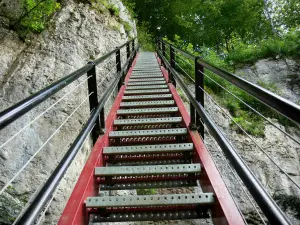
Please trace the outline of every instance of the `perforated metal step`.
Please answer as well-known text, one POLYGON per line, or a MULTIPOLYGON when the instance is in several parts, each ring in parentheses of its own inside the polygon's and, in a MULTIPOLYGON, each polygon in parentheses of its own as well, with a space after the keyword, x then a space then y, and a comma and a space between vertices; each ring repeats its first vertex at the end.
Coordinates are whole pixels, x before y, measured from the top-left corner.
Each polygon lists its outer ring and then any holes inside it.
POLYGON ((88 197, 86 203, 86 207, 91 208, 95 208, 118 207, 132 207, 155 206, 161 206, 184 205, 197 205, 214 204, 214 197, 213 193, 202 193, 200 194, 183 194, 161 195, 154 195, 132 196, 118 196, 92 197, 88 197))
POLYGON ((147 130, 140 130, 122 131, 112 131, 109 133, 109 137, 113 138, 132 137, 142 137, 161 136, 167 136, 186 135, 187 133, 187 129, 185 128, 178 128, 176 129, 165 129, 147 130))
POLYGON ((149 85, 157 85, 166 84, 166 81, 151 81, 149 82, 130 82, 126 85, 129 86, 134 86, 149 85))
POLYGON ((168 220, 166 221, 175 220, 186 220, 191 219, 206 218, 210 217, 206 210, 201 209, 193 210, 189 210, 183 209, 181 210, 166 212, 141 212, 133 213, 135 212, 127 213, 112 213, 104 216, 96 215, 92 215, 91 218, 91 223, 112 222, 136 221, 155 221, 168 220))
POLYGON ((178 107, 167 107, 163 108, 153 108, 135 109, 123 109, 117 110, 117 114, 120 115, 126 115, 141 114, 145 114, 162 113, 173 113, 178 112, 178 107))
POLYGON ((131 125, 137 125, 154 124, 177 123, 183 122, 182 121, 182 117, 172 117, 168 118, 155 118, 137 119, 128 119, 114 120, 114 125, 118 126, 131 125))
POLYGON ((125 89, 128 90, 135 90, 150 89, 163 89, 168 88, 168 85, 149 85, 147 86, 129 86, 125 89))
POLYGON ((153 89, 155 90, 125 90, 124 93, 126 95, 130 95, 145 94, 150 94, 165 93, 170 93, 170 90, 168 89, 161 89, 157 90, 153 89))
POLYGON ((167 188, 186 187, 192 187, 197 186, 197 182, 193 180, 184 180, 180 181, 157 181, 147 182, 131 183, 115 184, 113 185, 101 184, 99 189, 103 191, 108 190, 121 190, 140 189, 144 189, 163 188, 167 188))
POLYGON ((142 175, 152 175, 173 174, 177 174, 200 173, 201 168, 200 164, 179 164, 177 165, 166 165, 144 166, 137 166, 133 167, 131 166, 127 167, 123 166, 115 167, 96 167, 95 170, 95 175, 98 176, 112 176, 137 175, 141 176, 142 175))
POLYGON ((159 81, 165 81, 165 78, 161 77, 163 78, 156 78, 142 79, 129 79, 129 82, 144 82, 159 81))
POLYGON ((136 79, 144 79, 159 78, 163 78, 165 77, 161 74, 144 74, 140 75, 131 75, 130 78, 131 80, 136 79))
POLYGON ((157 101, 147 101, 129 102, 122 102, 120 103, 120 107, 127 108, 134 108, 145 107, 162 106, 170 106, 175 104, 174 100, 159 100, 157 101))
POLYGON ((172 94, 163 94, 159 95, 144 95, 128 96, 123 96, 122 99, 124 101, 133 101, 140 100, 161 99, 170 99, 172 98, 172 94))
POLYGON ((193 144, 191 143, 182 143, 178 144, 170 144, 150 145, 129 146, 113 147, 105 147, 103 151, 103 154, 107 155, 126 154, 134 154, 145 153, 143 154, 152 153, 163 153, 184 152, 188 152, 193 151, 193 144))

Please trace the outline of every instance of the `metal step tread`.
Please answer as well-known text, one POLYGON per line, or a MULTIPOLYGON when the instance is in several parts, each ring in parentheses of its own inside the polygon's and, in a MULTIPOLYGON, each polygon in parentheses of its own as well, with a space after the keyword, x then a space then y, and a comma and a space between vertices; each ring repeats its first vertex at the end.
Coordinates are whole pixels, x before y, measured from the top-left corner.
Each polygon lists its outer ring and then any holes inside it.
POLYGON ((170 136, 181 135, 186 135, 187 133, 187 129, 185 128, 177 128, 173 129, 164 129, 146 130, 138 130, 120 131, 113 131, 109 132, 109 137, 113 138, 132 137, 143 137, 148 136, 146 137, 153 136, 167 136, 172 135, 170 136))
POLYGON ((134 107, 147 106, 151 107, 149 106, 157 106, 170 105, 174 105, 175 103, 175 101, 173 100, 159 100, 155 101, 146 101, 130 102, 122 102, 120 103, 120 107, 134 107))
POLYGON ((196 173, 200 173, 201 169, 201 168, 200 164, 178 164, 176 165, 163 165, 141 166, 119 166, 115 167, 111 166, 107 167, 97 167, 96 166, 94 175, 99 176, 118 176, 131 175, 129 176, 136 175, 151 175, 172 174, 179 174, 196 173))
POLYGON ((172 94, 162 94, 160 95, 145 95, 129 96, 124 96, 123 95, 122 100, 136 100, 151 99, 163 99, 172 98, 172 94))
POLYGON ((131 81, 135 79, 146 79, 159 78, 163 78, 165 77, 161 74, 146 74, 142 75, 131 75, 130 78, 131 81))
POLYGON ((114 125, 138 125, 153 124, 157 124, 174 123, 178 123, 182 122, 182 117, 168 117, 166 118, 155 118, 137 119, 120 119, 114 120, 114 125))
POLYGON ((166 84, 164 85, 156 85, 140 86, 128 86, 127 85, 126 90, 134 90, 149 89, 161 89, 168 88, 168 85, 166 84))
POLYGON ((189 151, 187 152, 193 151, 193 143, 182 143, 178 144, 169 144, 149 145, 128 146, 112 147, 104 147, 103 152, 103 154, 107 155, 124 154, 131 154, 146 153, 144 154, 151 153, 165 153, 180 152, 189 151))
POLYGON ((191 205, 191 204, 195 205, 214 204, 214 193, 202 193, 200 194, 182 194, 160 195, 151 195, 129 196, 114 196, 92 197, 88 197, 86 203, 86 208, 95 208, 118 207, 128 207, 133 206, 131 207, 154 206, 159 206, 182 205, 191 205))
POLYGON ((124 183, 111 185, 103 184, 99 185, 99 189, 100 191, 111 190, 124 190, 139 189, 143 189, 162 188, 169 188, 188 187, 193 187, 197 186, 197 182, 194 180, 182 180, 178 181, 174 180, 176 181, 156 181, 146 182, 128 183, 124 183))
POLYGON ((150 108, 132 109, 123 109, 117 110, 117 115, 121 115, 142 114, 162 113, 173 113, 178 112, 178 107, 166 107, 162 108, 150 108))
POLYGON ((157 85, 166 84, 166 81, 158 81, 142 82, 131 82, 131 81, 127 83, 127 86, 134 86, 149 85, 157 85))
POLYGON ((168 89, 157 89, 159 90, 154 89, 152 90, 126 90, 125 89, 124 94, 141 94, 156 93, 170 93, 170 90, 168 89))
POLYGON ((165 81, 165 78, 163 77, 159 78, 155 78, 143 79, 129 79, 129 82, 144 82, 159 81, 165 81))

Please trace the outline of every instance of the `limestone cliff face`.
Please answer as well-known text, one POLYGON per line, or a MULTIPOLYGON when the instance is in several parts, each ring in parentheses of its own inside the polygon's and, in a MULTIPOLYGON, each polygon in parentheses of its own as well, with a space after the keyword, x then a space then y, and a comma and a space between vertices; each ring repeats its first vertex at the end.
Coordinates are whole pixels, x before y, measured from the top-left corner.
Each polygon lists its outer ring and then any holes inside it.
MULTIPOLYGON (((8 28, 9 19, 9 11, 13 6, 9 5, 10 1, 5 1, 7 10, 1 6, 0 15, 0 111, 27 97, 51 83, 83 66, 90 60, 98 57, 112 50, 116 47, 124 43, 136 34, 135 22, 131 20, 126 9, 119 0, 112 1, 120 10, 119 17, 130 24, 132 31, 128 33, 116 17, 99 11, 87 3, 80 3, 67 0, 49 22, 49 27, 40 34, 31 36, 26 42, 20 40, 16 34, 8 28)), ((35 190, 39 188, 53 170, 76 136, 87 119, 89 114, 87 84, 86 80, 87 76, 84 76, 30 112, 0 132, 0 189, 4 186, 25 163, 39 150, 35 158, 7 189, 5 193, 0 196, 0 224, 11 224, 25 204, 30 198, 35 190), (8 139, 54 103, 56 105, 45 113, 8 143, 2 146, 8 139), (49 138, 66 119, 67 121, 51 139, 47 142, 49 138), (66 94, 63 100, 59 99, 66 94)), ((91 143, 88 139, 62 181, 57 191, 46 215, 42 220, 43 224, 56 224, 91 149, 91 143)), ((97 67, 98 95, 102 94, 112 77, 115 65, 115 58, 113 57, 97 67)), ((124 49, 121 53, 123 63, 126 56, 124 49)))
MULTIPOLYGON (((251 169, 256 177, 261 183, 271 196, 293 196, 296 198, 300 196, 300 191, 273 163, 266 155, 267 153, 296 183, 300 184, 300 146, 273 126, 266 122, 265 125, 264 137, 259 138, 252 136, 248 137, 235 130, 230 126, 231 121, 226 114, 230 115, 226 109, 220 110, 210 99, 206 98, 205 101, 207 110, 220 128, 236 149, 245 162, 251 169), (266 153, 266 154, 257 146, 258 144, 266 153)), ((270 85, 279 95, 294 102, 299 104, 300 97, 299 86, 300 73, 298 60, 292 59, 280 59, 276 60, 270 59, 262 59, 253 64, 236 70, 235 73, 249 81, 261 85, 265 85, 267 89, 270 85)), ((212 140, 207 132, 206 144, 210 147, 212 154, 215 158, 218 166, 224 175, 226 181, 246 216, 250 224, 260 224, 258 217, 243 189, 241 189, 236 177, 228 167, 220 150, 214 145, 212 140)), ((272 118, 269 118, 273 123, 288 133, 296 139, 300 141, 300 132, 299 127, 285 127, 272 118)), ((299 219, 297 219, 294 204, 290 203, 292 210, 288 208, 286 211, 293 224, 300 224, 299 219)))

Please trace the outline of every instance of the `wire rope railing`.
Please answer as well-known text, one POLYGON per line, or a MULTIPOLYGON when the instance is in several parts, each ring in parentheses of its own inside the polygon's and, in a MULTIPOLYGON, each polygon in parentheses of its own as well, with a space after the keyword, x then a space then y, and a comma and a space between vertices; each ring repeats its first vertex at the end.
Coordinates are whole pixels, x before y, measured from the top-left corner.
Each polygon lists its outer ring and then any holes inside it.
POLYGON ((62 78, 54 83, 0 113, 0 129, 2 130, 7 126, 46 100, 87 73, 87 78, 86 78, 66 93, 50 106, 9 138, 2 144, 0 148, 2 148, 27 128, 35 122, 61 101, 71 94, 85 83, 88 84, 88 94, 84 99, 68 116, 50 136, 46 140, 22 167, 14 175, 3 187, 0 191, 0 196, 5 190, 11 184, 32 161, 78 110, 85 102, 89 102, 89 106, 90 115, 75 139, 56 167, 38 192, 30 202, 29 206, 21 213, 14 224, 32 224, 44 209, 49 207, 49 199, 53 198, 55 192, 60 181, 69 167, 71 163, 82 146, 91 133, 94 144, 102 130, 105 128, 104 107, 108 97, 117 86, 119 90, 123 84, 124 77, 136 54, 138 46, 134 39, 118 47, 112 51, 97 59, 91 62, 67 76, 62 78), (114 63, 113 68, 108 71, 103 79, 99 83, 103 83, 107 77, 112 75, 115 69, 115 77, 111 79, 107 88, 98 100, 97 81, 96 66, 104 62, 109 64, 114 63), (121 50, 126 46, 126 57, 121 62, 121 50), (108 58, 115 55, 115 59, 109 60, 108 58))
POLYGON ((226 112, 212 97, 212 96, 208 94, 205 90, 200 87, 199 87, 211 101, 215 102, 214 103, 213 105, 224 113, 234 124, 238 126, 240 130, 242 130, 245 135, 254 143, 256 147, 266 155, 269 159, 284 175, 300 190, 300 186, 296 182, 287 172, 280 167, 278 163, 276 163, 274 159, 255 141, 242 127, 242 126, 233 119, 233 117, 226 112))
POLYGON ((90 75, 89 77, 85 79, 82 81, 68 92, 63 96, 60 98, 53 104, 41 113, 38 116, 28 123, 16 133, 8 139, 2 144, 0 145, 0 149, 4 147, 6 145, 16 137, 23 131, 27 128, 44 115, 51 109, 68 96, 72 93, 79 87, 83 84, 89 79, 92 77, 90 75))
MULTIPOLYGON (((237 125, 240 130, 254 143, 256 147, 260 149, 269 159, 286 177, 300 190, 300 185, 284 170, 280 167, 278 163, 276 163, 274 159, 250 136, 250 134, 245 131, 239 123, 234 120, 232 116, 228 113, 214 100, 212 96, 207 93, 201 86, 198 86, 210 100, 211 100, 215 103, 213 105, 219 109, 236 125, 237 125)), ((201 71, 198 71, 202 74, 215 83, 227 92, 233 96, 245 105, 264 119, 270 124, 286 135, 292 140, 296 142, 298 144, 300 144, 300 142, 279 127, 248 104, 228 90, 209 76, 201 71)), ((190 77, 186 71, 180 67, 180 66, 174 59, 174 62, 183 70, 186 75, 190 77)))
POLYGON ((40 147, 20 169, 15 174, 4 186, 0 191, 0 196, 5 190, 18 176, 29 164, 36 156, 55 135, 60 131, 61 127, 67 123, 67 122, 74 114, 89 98, 92 94, 96 94, 93 92, 92 92, 73 110, 72 112, 61 124, 48 138, 40 147))
POLYGON ((300 107, 290 102, 267 90, 240 78, 233 74, 229 73, 210 64, 197 57, 193 56, 188 53, 181 50, 162 40, 158 40, 158 54, 161 59, 163 65, 165 65, 169 72, 169 80, 176 88, 176 83, 182 86, 182 90, 186 93, 187 97, 190 102, 190 114, 191 120, 190 128, 199 130, 198 131, 204 139, 204 127, 210 131, 211 135, 217 142, 238 175, 239 176, 258 205, 267 218, 269 222, 276 224, 291 224, 281 210, 256 178, 249 168, 244 162, 230 142, 225 136, 225 134, 218 128, 204 108, 204 77, 200 72, 204 73, 204 69, 207 69, 241 89, 247 92, 254 97, 268 106, 274 109, 295 122, 298 122, 297 113, 300 112, 300 107), (176 56, 175 51, 185 56, 190 60, 195 61, 195 98, 192 92, 185 85, 176 68, 177 65, 175 60, 176 56), (170 49, 169 60, 166 59, 165 46, 169 45, 170 49), (277 102, 281 107, 276 106, 277 102))
POLYGON ((289 137, 289 138, 295 142, 300 145, 300 141, 296 139, 281 128, 275 124, 269 119, 266 117, 261 113, 252 107, 240 98, 230 91, 221 85, 205 73, 201 72, 201 74, 202 74, 217 85, 232 96, 242 103, 251 110, 261 117, 271 125, 280 131, 285 135, 289 137))

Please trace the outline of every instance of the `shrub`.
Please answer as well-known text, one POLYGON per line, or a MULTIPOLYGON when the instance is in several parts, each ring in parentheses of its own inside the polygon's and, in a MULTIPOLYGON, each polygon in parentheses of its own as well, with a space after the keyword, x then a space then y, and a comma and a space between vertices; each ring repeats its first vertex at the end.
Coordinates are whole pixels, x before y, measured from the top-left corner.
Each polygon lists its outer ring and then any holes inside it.
POLYGON ((21 19, 20 23, 23 29, 30 31, 30 32, 39 33, 44 30, 46 25, 50 18, 56 10, 60 8, 60 3, 57 3, 56 0, 46 0, 41 2, 37 0, 24 0, 23 3, 26 12, 29 12, 25 17, 21 19))
POLYGON ((153 41, 154 39, 153 35, 149 32, 148 27, 148 25, 144 22, 137 26, 138 34, 138 41, 141 48, 145 51, 154 51, 155 49, 153 41))
POLYGON ((132 30, 132 28, 129 22, 125 21, 122 20, 121 23, 124 27, 124 29, 127 34, 128 36, 129 34, 132 30))
POLYGON ((137 189, 136 192, 137 190, 137 195, 151 195, 156 194, 156 189, 137 189))
POLYGON ((300 41, 299 43, 300 35, 300 31, 292 31, 280 37, 270 37, 261 41, 257 43, 251 44, 246 44, 238 40, 234 45, 233 50, 227 55, 226 61, 230 61, 236 64, 243 63, 252 63, 260 59, 270 57, 274 57, 272 58, 287 56, 300 57, 300 41))
POLYGON ((116 6, 112 4, 109 4, 107 7, 107 8, 112 16, 114 16, 119 17, 120 13, 120 9, 116 6))

